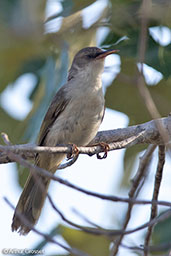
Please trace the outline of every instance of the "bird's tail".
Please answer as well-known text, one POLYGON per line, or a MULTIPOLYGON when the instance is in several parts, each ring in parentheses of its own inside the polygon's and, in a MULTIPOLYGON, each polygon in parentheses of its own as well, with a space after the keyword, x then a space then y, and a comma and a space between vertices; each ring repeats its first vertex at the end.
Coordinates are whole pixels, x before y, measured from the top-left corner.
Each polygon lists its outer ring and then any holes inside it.
POLYGON ((38 220, 45 200, 50 180, 44 177, 36 175, 38 176, 34 177, 31 173, 25 185, 15 210, 12 223, 12 231, 18 231, 20 234, 25 235, 30 231, 30 227, 25 223, 24 219, 28 221, 31 225, 35 225, 38 220), (23 216, 23 218, 20 217, 23 216))

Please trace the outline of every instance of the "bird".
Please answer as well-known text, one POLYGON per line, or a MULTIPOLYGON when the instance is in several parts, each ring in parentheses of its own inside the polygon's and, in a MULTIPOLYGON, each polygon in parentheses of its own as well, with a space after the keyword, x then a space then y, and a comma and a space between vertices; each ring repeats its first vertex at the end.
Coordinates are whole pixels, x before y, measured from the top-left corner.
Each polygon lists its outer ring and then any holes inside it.
MULTIPOLYGON (((87 146, 95 136, 103 119, 105 108, 105 102, 102 87, 102 81, 101 77, 104 69, 104 60, 108 55, 119 52, 116 50, 106 50, 96 47, 87 47, 80 50, 75 56, 68 73, 67 81, 58 91, 54 97, 46 113, 39 132, 38 141, 38 146, 55 146, 59 144, 69 144, 79 146, 87 146)), ((50 179, 37 174, 37 178, 30 172, 19 200, 15 209, 11 227, 12 227, 12 231, 18 231, 21 235, 25 235, 29 233, 31 229, 20 217, 21 215, 33 226, 36 224, 40 216, 42 208, 44 204, 50 181, 50 179), (42 183, 44 189, 39 185, 42 183)), ((66 157, 65 153, 54 154, 44 153, 37 153, 34 164, 54 174, 61 163, 66 157)))

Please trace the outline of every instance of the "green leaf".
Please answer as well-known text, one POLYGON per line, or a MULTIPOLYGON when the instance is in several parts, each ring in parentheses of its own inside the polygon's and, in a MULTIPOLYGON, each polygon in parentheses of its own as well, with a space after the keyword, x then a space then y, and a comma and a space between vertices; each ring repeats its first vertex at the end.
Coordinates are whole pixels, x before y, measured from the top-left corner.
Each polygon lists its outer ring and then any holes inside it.
MULTIPOLYGON (((111 11, 111 18, 112 28, 113 30, 121 35, 123 35, 128 28, 129 27, 139 27, 140 29, 140 18, 142 17, 143 9, 142 1, 138 0, 118 0, 112 1, 113 0, 110 1, 112 6, 111 11)), ((161 25, 162 25, 170 27, 171 25, 171 18, 170 14, 171 10, 171 2, 169 1, 153 1, 153 3, 149 6, 147 15, 148 19, 148 25, 151 26, 156 25, 154 26, 161 25)))
POLYGON ((105 96, 106 102, 106 107, 111 108, 124 113, 128 116, 130 121, 129 124, 132 125, 144 122, 150 120, 150 116, 139 93, 137 86, 133 82, 132 78, 134 77, 137 68, 134 59, 130 58, 121 58, 122 62, 121 63, 121 71, 120 73, 113 82, 111 86, 107 88, 107 91, 105 96))
POLYGON ((171 66, 171 57, 170 59, 171 53, 171 45, 165 46, 166 47, 160 46, 156 41, 155 42, 151 36, 149 36, 148 43, 148 45, 146 53, 146 58, 145 60, 146 64, 150 65, 151 66, 155 69, 162 73, 165 78, 167 79, 171 74, 170 68, 171 66))
POLYGON ((74 13, 81 10, 85 8, 95 2, 94 1, 94 0, 81 1, 73 0, 66 0, 62 2, 62 5, 65 11, 65 14, 67 9, 67 13, 70 14, 69 11, 71 12, 71 10, 73 14, 74 13))
POLYGON ((80 249, 82 251, 86 252, 92 256, 105 256, 109 254, 109 250, 110 240, 104 237, 85 233, 85 232, 69 228, 61 225, 60 227, 61 229, 61 233, 63 237, 69 244, 72 247, 80 249))
MULTIPOLYGON (((166 245, 171 243, 171 217, 170 217, 166 219, 161 222, 157 223, 154 227, 154 229, 152 235, 152 243, 155 247, 155 245, 158 246, 165 244, 166 245)), ((167 251, 170 249, 168 245, 168 249, 164 250, 167 251)), ((160 214, 161 216, 165 211, 160 214)))
MULTIPOLYGON (((170 59, 171 51, 171 45, 166 46, 164 47, 160 45, 152 38, 148 30, 148 38, 147 47, 145 55, 145 63, 163 74, 164 78, 167 79, 171 76, 170 68, 171 64, 171 57, 170 59)), ((113 31, 111 31, 103 42, 102 47, 106 46, 115 48, 120 50, 119 55, 124 58, 126 57, 131 58, 133 58, 136 63, 137 59, 139 43, 139 36, 140 30, 138 29, 131 28, 131 30, 128 26, 127 30, 124 35, 126 38, 122 40, 121 41, 121 37, 118 34, 113 31)))
POLYGON ((117 1, 111 1, 112 6, 111 11, 112 12, 111 15, 112 31, 119 35, 120 36, 124 36, 127 32, 129 28, 135 29, 136 28, 139 26, 138 21, 138 11, 140 7, 141 2, 136 0, 134 0, 130 1, 126 0, 117 1))
MULTIPOLYGON (((16 144, 18 143, 18 139, 20 136, 21 135, 19 130, 17 128, 20 126, 21 122, 21 121, 16 120, 10 116, 0 107, 0 133, 3 132, 7 133, 12 143, 16 144), (14 129, 15 126, 15 131, 14 129)), ((2 140, 2 139, 0 135, 0 143, 3 144, 5 143, 2 140)))
MULTIPOLYGON (((130 121, 130 125, 132 125, 149 121, 152 118, 148 112, 144 102, 141 97, 138 89, 136 85, 136 81, 133 79, 136 75, 137 69, 135 61, 133 58, 121 58, 122 62, 121 63, 121 71, 120 73, 113 82, 111 86, 107 88, 107 91, 105 96, 106 100, 106 107, 114 109, 120 111, 124 113, 129 117, 130 121)), ((148 86, 148 88, 161 116, 166 116, 170 113, 171 91, 171 78, 167 79, 168 80, 162 79, 156 86, 148 86)))

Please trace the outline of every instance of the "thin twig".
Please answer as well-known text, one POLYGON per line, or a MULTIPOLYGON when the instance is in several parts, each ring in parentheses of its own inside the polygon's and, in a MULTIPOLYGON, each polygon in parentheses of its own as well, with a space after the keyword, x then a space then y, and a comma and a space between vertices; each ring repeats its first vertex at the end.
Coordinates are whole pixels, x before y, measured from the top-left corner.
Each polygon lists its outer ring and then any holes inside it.
MULTIPOLYGON (((146 172, 147 172, 150 160, 151 160, 152 153, 153 153, 156 147, 155 145, 149 145, 148 149, 146 151, 142 157, 140 159, 138 170, 133 180, 132 181, 132 186, 129 192, 129 198, 132 199, 137 197, 139 192, 140 192, 140 188, 137 193, 137 190, 140 185, 141 181, 144 177, 146 172)), ((135 205, 130 202, 128 206, 128 207, 124 223, 123 228, 123 230, 126 230, 127 227, 131 217, 132 208, 135 205)), ((120 239, 116 240, 113 249, 113 255, 117 255, 118 250, 124 236, 124 234, 123 234, 118 238, 120 239)))
POLYGON ((90 220, 83 214, 77 210, 78 209, 73 208, 72 211, 83 220, 89 224, 90 225, 95 227, 99 229, 103 229, 101 227, 90 220))
MULTIPOLYGON (((139 44, 138 61, 140 64, 140 72, 138 73, 137 86, 139 90, 139 92, 148 111, 153 119, 156 119, 161 117, 159 112, 146 85, 145 84, 144 78, 143 65, 145 61, 145 56, 148 38, 148 21, 149 17, 150 9, 152 5, 150 0, 144 0, 142 1, 141 12, 141 24, 140 33, 139 44)), ((156 121, 156 125, 162 137, 165 144, 166 144, 169 138, 169 135, 163 126, 160 122, 156 121)))
MULTIPOLYGON (((112 236, 111 235, 110 231, 105 229, 101 228, 101 231, 100 228, 101 227, 95 227, 97 228, 95 229, 89 227, 85 227, 81 225, 75 223, 66 218, 63 213, 59 210, 53 202, 53 201, 49 194, 47 194, 48 199, 53 209, 60 215, 61 219, 67 223, 68 224, 85 232, 88 233, 96 235, 103 235, 108 237, 112 236), (99 228, 100 229, 96 229, 98 228, 99 228), (109 231, 109 235, 108 233, 109 231)), ((119 235, 117 234, 121 231, 116 231, 116 234, 112 229, 112 235, 119 235)))
POLYGON ((147 251, 152 252, 157 252, 157 255, 162 256, 170 256, 170 252, 166 254, 163 254, 163 252, 165 252, 171 249, 171 242, 167 242, 163 243, 159 245, 152 246, 146 247, 145 248, 140 246, 141 247, 137 246, 128 246, 122 243, 121 246, 127 249, 132 250, 139 251, 141 252, 149 250, 147 251), (159 252, 162 252, 162 254, 159 254, 159 252))
MULTIPOLYGON (((125 231, 124 229, 122 230, 113 230, 105 229, 100 227, 96 228, 84 227, 75 223, 72 222, 65 217, 62 213, 55 205, 53 202, 53 201, 49 194, 47 192, 47 196, 53 208, 60 216, 66 223, 82 230, 85 232, 90 233, 96 235, 102 235, 107 237, 110 238, 116 237, 116 236, 124 234, 129 234, 133 233, 150 226, 163 220, 171 216, 171 211, 169 210, 160 216, 134 229, 132 229, 125 231)), ((44 184, 39 180, 37 175, 34 175, 37 173, 33 173, 33 169, 37 170, 36 169, 37 166, 32 167, 34 168, 30 168, 30 169, 35 177, 41 189, 44 190, 44 184)), ((27 160, 23 159, 24 162, 27 162, 25 161, 27 160)), ((23 158, 21 157, 19 156, 19 158, 23 158)), ((150 202, 148 203, 152 203, 154 202, 150 202)), ((25 221, 24 219, 24 223, 25 225, 25 221)), ((33 225, 31 224, 30 224, 31 226, 33 225)), ((86 192, 85 190, 84 192, 86 192)), ((136 201, 135 202, 136 204, 136 201)), ((171 204, 170 205, 171 207, 171 204)), ((25 220, 25 217, 24 218, 25 220)))
MULTIPOLYGON (((159 157, 157 169, 155 177, 155 181, 153 195, 152 200, 156 200, 158 199, 159 191, 162 179, 164 163, 165 163, 165 146, 159 146, 159 157)), ((144 245, 146 249, 147 248, 148 248, 150 240, 150 239, 152 232, 153 226, 149 226, 151 227, 148 227, 148 230, 146 236, 144 245)), ((150 220, 154 219, 157 215, 157 205, 152 205, 151 208, 151 213, 150 220)), ((148 254, 148 250, 145 250, 144 252, 144 256, 147 256, 148 254)))
POLYGON ((140 72, 138 76, 138 79, 137 84, 140 94, 144 101, 145 105, 147 108, 152 117, 152 118, 157 119, 155 118, 160 118, 160 115, 149 92, 149 91, 145 85, 144 80, 143 64, 145 61, 145 55, 147 46, 148 36, 148 14, 150 11, 151 4, 149 3, 152 1, 148 0, 144 0, 142 1, 140 19, 141 23, 140 32, 139 44, 138 61, 140 64, 140 72))
POLYGON ((131 234, 131 233, 139 231, 147 227, 152 226, 153 226, 158 223, 163 221, 163 220, 167 219, 171 217, 171 211, 170 209, 168 210, 167 211, 163 213, 159 216, 151 220, 150 221, 143 224, 136 228, 125 231, 121 231, 124 232, 122 233, 126 235, 127 234, 131 234))
MULTIPOLYGON (((26 226, 37 234, 41 236, 49 242, 50 242, 58 246, 59 246, 64 249, 68 252, 74 254, 72 255, 83 256, 87 256, 89 255, 85 253, 80 251, 77 249, 68 247, 57 241, 53 239, 53 238, 46 234, 40 231, 34 227, 33 226, 21 213, 17 211, 16 213, 18 217, 23 221, 21 222, 24 222, 26 226)), ((9 200, 5 197, 4 198, 5 202, 14 210, 15 208, 9 200)))
POLYGON ((135 204, 145 204, 143 205, 150 204, 155 204, 164 206, 171 207, 171 203, 169 202, 163 201, 159 201, 141 200, 137 200, 133 198, 127 198, 115 196, 107 195, 102 194, 90 191, 82 188, 73 184, 68 181, 56 176, 57 175, 55 175, 44 169, 34 165, 31 163, 22 158, 21 156, 13 154, 14 153, 8 153, 8 156, 16 162, 22 165, 30 170, 35 170, 38 174, 46 177, 53 180, 58 182, 66 186, 81 192, 87 195, 89 195, 100 199, 105 200, 116 202, 130 203, 131 202, 135 204))
MULTIPOLYGON (((139 90, 141 96, 152 118, 155 119, 160 118, 160 115, 156 106, 146 85, 145 86, 143 67, 145 60, 145 56, 148 38, 148 24, 150 9, 152 5, 150 0, 144 0, 142 1, 141 10, 141 15, 140 24, 141 22, 140 33, 139 44, 138 61, 140 64, 140 72, 138 73, 137 86, 139 90)), ((157 200, 161 181, 164 162, 165 161, 161 158, 159 161, 156 175, 155 184, 153 195, 153 200, 157 200), (160 175, 160 179, 159 181, 159 177, 160 175)), ((166 130, 164 126, 159 122, 156 119, 156 125, 163 140, 164 144, 167 144, 169 139, 169 135, 166 130)), ((152 231, 152 227, 151 225, 148 229, 147 235, 145 239, 145 247, 149 248, 148 247, 152 231)), ((151 219, 152 219, 156 216, 157 212, 157 207, 156 205, 152 205, 151 210, 151 219)), ((144 256, 148 256, 148 249, 144 251, 144 256)), ((163 147, 162 145, 161 151, 163 152, 163 147)))
MULTIPOLYGON (((121 230, 105 229, 99 226, 96 228, 85 227, 72 222, 73 221, 68 220, 61 211, 57 208, 53 202, 51 197, 48 195, 47 195, 50 202, 54 210, 59 214, 63 221, 64 221, 68 224, 76 228, 78 228, 85 232, 90 233, 96 235, 101 235, 105 236, 109 238, 112 238, 123 234, 126 235, 133 233, 154 225, 155 224, 160 222, 170 217, 171 215, 171 210, 169 210, 165 212, 161 215, 160 216, 153 219, 133 229, 125 230, 123 229, 121 230)), ((92 225, 94 225, 94 223, 89 223, 92 225)))
POLYGON ((137 173, 132 181, 133 185, 134 186, 136 187, 135 191, 135 195, 133 191, 131 192, 131 190, 129 195, 131 198, 131 193, 132 195, 133 198, 133 193, 136 198, 137 198, 144 184, 149 173, 149 168, 152 158, 152 154, 156 148, 156 145, 149 145, 144 155, 145 155, 143 159, 143 157, 140 157, 140 168, 138 168, 138 172, 137 173), (143 170, 144 168, 144 172, 143 170), (141 172, 142 170, 142 174, 141 172))
MULTIPOLYGON (((80 225, 74 223, 67 219, 55 205, 52 200, 52 199, 48 193, 47 196, 53 208, 61 217, 65 222, 88 233, 94 234, 97 235, 103 235, 110 238, 115 237, 119 235, 126 234, 130 234, 155 224, 171 216, 171 212, 170 210, 166 212, 160 216, 136 228, 131 230, 131 229, 126 231, 124 230, 107 230, 100 227, 96 228, 84 227, 80 225)), ((44 190, 44 185, 41 180, 39 180, 37 175, 33 171, 34 168, 37 172, 39 169, 36 170, 37 166, 31 167, 30 165, 30 169, 35 177, 42 190, 44 190)), ((26 160, 19 156, 19 160, 20 159, 21 159, 26 163, 27 163, 26 160)), ((27 226, 27 220, 25 223, 25 218, 23 215, 24 219, 23 220, 25 225, 27 226)), ((28 223, 30 224, 29 228, 32 229, 32 224, 28 223)), ((22 220, 22 218, 18 217, 22 220)), ((17 157, 18 159, 18 156, 16 156, 17 157)))

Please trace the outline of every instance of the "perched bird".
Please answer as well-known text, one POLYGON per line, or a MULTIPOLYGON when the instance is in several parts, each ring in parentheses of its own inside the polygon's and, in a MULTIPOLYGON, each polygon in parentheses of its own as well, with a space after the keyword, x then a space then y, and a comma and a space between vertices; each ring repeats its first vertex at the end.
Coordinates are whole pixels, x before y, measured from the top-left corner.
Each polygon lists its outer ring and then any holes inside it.
MULTIPOLYGON (((75 56, 69 71, 67 83, 59 89, 51 103, 40 128, 38 143, 39 146, 55 146, 58 144, 74 144, 78 146, 86 146, 95 136, 102 121, 104 114, 104 97, 102 91, 102 84, 101 77, 104 67, 104 63, 105 57, 118 51, 116 50, 109 50, 105 51, 96 47, 87 47, 79 51, 75 56)), ((17 231, 23 235, 27 234, 30 230, 25 223, 21 220, 17 214, 17 212, 21 214, 33 225, 37 222, 43 206, 50 181, 47 177, 37 176, 40 182, 31 174, 30 174, 27 180, 17 205, 13 218, 12 227, 12 231, 17 231), (44 186, 44 191, 40 185, 41 181, 44 186)), ((44 154, 37 154, 35 161, 35 165, 45 169, 54 174, 60 164, 67 155, 63 153, 55 154, 42 153, 44 154)))

